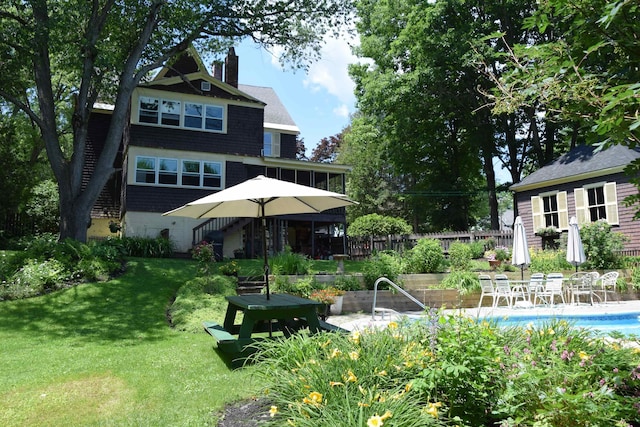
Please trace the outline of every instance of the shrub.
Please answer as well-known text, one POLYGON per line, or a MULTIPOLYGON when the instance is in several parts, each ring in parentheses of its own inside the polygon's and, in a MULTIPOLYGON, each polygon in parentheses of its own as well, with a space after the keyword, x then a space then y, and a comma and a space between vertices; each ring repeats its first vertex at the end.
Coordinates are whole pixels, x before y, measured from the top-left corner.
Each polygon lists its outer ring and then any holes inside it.
POLYGON ((128 256, 137 257, 159 258, 170 257, 173 253, 173 243, 168 239, 159 237, 157 238, 135 237, 122 237, 122 243, 128 256))
POLYGON ((444 289, 456 289, 463 295, 471 293, 480 289, 480 283, 477 274, 469 271, 455 270, 448 274, 438 287, 444 289))
POLYGON ((449 247, 449 262, 452 270, 465 270, 469 269, 471 263, 472 255, 472 251, 470 245, 457 241, 452 243, 449 247))
POLYGON ((585 225, 581 229, 581 236, 587 258, 584 268, 591 269, 613 269, 622 267, 623 259, 616 252, 622 250, 627 239, 622 233, 611 231, 611 225, 603 221, 597 221, 597 222, 585 225))
POLYGON ((297 253, 293 253, 290 247, 286 247, 284 251, 277 254, 269 260, 271 273, 277 275, 304 275, 309 274, 311 267, 311 260, 303 254, 297 253))
POLYGON ((469 247, 471 251, 471 258, 474 259, 479 259, 483 257, 485 251, 488 246, 486 240, 475 240, 469 244, 469 247))
MULTIPOLYGON (((28 297, 42 294, 62 287, 67 278, 68 272, 62 262, 54 259, 44 261, 30 260, 10 279, 14 289, 23 288, 22 292, 17 292, 24 297, 28 297)), ((5 299, 11 299, 11 295, 7 295, 5 299)))
POLYGON ((345 291, 357 291, 362 289, 362 284, 358 277, 352 276, 342 275, 338 275, 333 283, 333 287, 340 290, 345 291))
POLYGON ((546 274, 552 272, 557 272, 574 268, 566 260, 566 251, 552 250, 535 250, 530 252, 531 262, 529 269, 535 272, 541 272, 546 274))
POLYGON ((369 214, 356 218, 349 226, 347 232, 348 235, 356 237, 371 236, 382 236, 394 234, 408 234, 412 232, 412 228, 404 219, 376 214, 369 214))
MULTIPOLYGON (((403 272, 402 259, 394 252, 379 252, 379 253, 364 263, 363 270, 363 275, 366 288, 370 290, 374 289, 375 281, 381 277, 385 277, 398 285, 398 276, 403 272)), ((380 289, 384 289, 386 285, 379 288, 380 289)))
POLYGON ((432 273, 441 272, 445 263, 445 257, 440 242, 434 239, 419 239, 415 247, 410 250, 408 254, 407 267, 407 272, 416 273, 432 273))
POLYGON ((273 293, 286 293, 299 296, 305 298, 309 298, 313 291, 320 289, 322 289, 322 287, 316 280, 314 276, 306 276, 293 281, 290 280, 290 278, 282 276, 276 276, 275 281, 271 287, 273 293))

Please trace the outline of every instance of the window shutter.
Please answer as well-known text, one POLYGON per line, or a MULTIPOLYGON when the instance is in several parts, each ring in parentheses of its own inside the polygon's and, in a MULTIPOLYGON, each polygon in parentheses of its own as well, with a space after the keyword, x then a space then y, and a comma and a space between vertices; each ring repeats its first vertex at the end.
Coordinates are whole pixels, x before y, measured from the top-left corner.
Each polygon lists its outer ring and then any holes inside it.
POLYGON ((566 191, 562 191, 557 193, 558 212, 558 216, 559 226, 560 230, 568 230, 569 224, 568 212, 567 193, 566 191))
POLYGON ((605 183, 604 188, 605 203, 607 218, 607 222, 611 225, 619 225, 619 221, 617 201, 616 184, 615 182, 605 183))
POLYGON ((531 208, 533 224, 533 231, 535 232, 539 229, 545 227, 543 211, 542 198, 538 196, 531 196, 531 208))
POLYGON ((273 134, 272 147, 272 152, 271 156, 274 157, 280 157, 280 145, 281 147, 280 140, 280 135, 279 133, 275 133, 273 134))
POLYGON ((574 194, 576 214, 576 218, 579 224, 583 224, 589 221, 587 214, 587 207, 585 201, 585 188, 574 188, 574 194))

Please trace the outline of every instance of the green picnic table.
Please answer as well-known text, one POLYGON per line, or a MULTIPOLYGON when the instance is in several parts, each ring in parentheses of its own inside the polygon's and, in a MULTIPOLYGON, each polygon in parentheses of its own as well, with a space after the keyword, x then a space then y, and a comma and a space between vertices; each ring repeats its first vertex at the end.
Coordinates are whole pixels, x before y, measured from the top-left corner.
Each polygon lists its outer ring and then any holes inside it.
POLYGON ((323 303, 287 294, 271 294, 268 300, 265 294, 246 294, 226 297, 228 304, 224 322, 222 326, 212 322, 204 322, 204 329, 216 339, 220 351, 230 356, 235 360, 242 360, 252 353, 251 345, 256 339, 255 334, 267 332, 271 337, 274 331, 281 331, 286 337, 300 329, 308 327, 313 334, 323 330, 334 331, 342 329, 320 320, 318 316, 318 309, 323 303), (238 311, 243 313, 243 321, 239 324, 235 323, 238 311))

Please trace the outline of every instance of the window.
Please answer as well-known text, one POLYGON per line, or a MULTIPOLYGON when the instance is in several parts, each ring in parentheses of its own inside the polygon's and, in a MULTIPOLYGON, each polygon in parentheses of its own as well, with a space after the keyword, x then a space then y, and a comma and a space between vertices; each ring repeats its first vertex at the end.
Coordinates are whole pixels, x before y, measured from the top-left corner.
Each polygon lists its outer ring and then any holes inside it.
POLYGON ((200 186, 200 161, 195 161, 183 160, 182 165, 182 180, 181 184, 185 186, 200 186))
POLYGON ((543 206, 545 227, 552 227, 559 228, 557 195, 552 195, 542 197, 543 202, 543 206))
POLYGON ((552 192, 540 194, 531 198, 531 203, 534 232, 540 228, 553 227, 563 230, 568 230, 568 224, 567 191, 560 192, 552 192))
POLYGON ((159 100, 154 98, 146 97, 140 97, 139 114, 139 121, 143 123, 158 123, 158 110, 159 100))
POLYGON ((264 132, 263 149, 263 156, 271 156, 272 150, 272 141, 273 137, 272 133, 268 132, 264 132))
POLYGON ((218 162, 149 157, 147 156, 138 156, 136 159, 135 182, 143 184, 152 184, 170 186, 181 186, 211 188, 222 188, 222 163, 218 162))
POLYGON ((579 224, 603 220, 607 221, 611 225, 619 225, 616 182, 609 183, 597 183, 574 189, 576 213, 579 224))
POLYGON ((174 159, 169 159, 159 158, 159 166, 158 183, 162 184, 177 185, 177 180, 178 176, 177 169, 178 162, 174 159))
POLYGON ((161 124, 169 126, 180 126, 181 103, 177 101, 167 100, 162 100, 161 119, 161 124))
POLYGON ((209 130, 222 131, 223 127, 223 111, 222 107, 216 106, 207 105, 206 110, 205 129, 209 130))
POLYGON ((263 156, 270 157, 280 157, 280 141, 279 134, 270 132, 265 132, 263 142, 263 156))
POLYGON ((164 99, 141 96, 139 99, 139 107, 138 122, 174 127, 182 127, 190 129, 196 129, 220 132, 224 131, 224 107, 217 105, 212 105, 189 102, 185 102, 183 107, 183 102, 173 99, 164 99))

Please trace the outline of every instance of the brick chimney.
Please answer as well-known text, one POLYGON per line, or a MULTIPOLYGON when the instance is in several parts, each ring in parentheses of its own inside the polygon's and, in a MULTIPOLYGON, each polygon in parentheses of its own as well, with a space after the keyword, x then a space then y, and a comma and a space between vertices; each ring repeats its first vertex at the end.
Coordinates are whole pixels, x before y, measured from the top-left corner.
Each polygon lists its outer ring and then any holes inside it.
POLYGON ((237 88, 238 86, 238 65, 239 61, 237 56, 233 47, 231 47, 225 60, 225 83, 226 83, 237 88))
POLYGON ((223 62, 218 60, 212 62, 212 74, 214 78, 220 81, 222 81, 223 77, 223 62))

